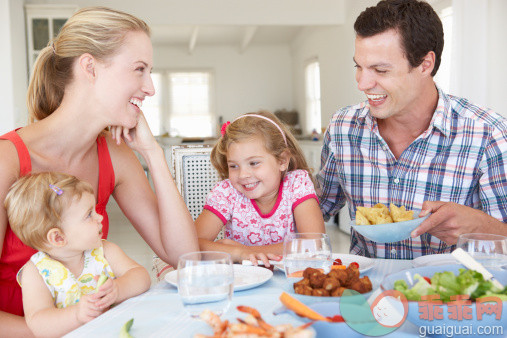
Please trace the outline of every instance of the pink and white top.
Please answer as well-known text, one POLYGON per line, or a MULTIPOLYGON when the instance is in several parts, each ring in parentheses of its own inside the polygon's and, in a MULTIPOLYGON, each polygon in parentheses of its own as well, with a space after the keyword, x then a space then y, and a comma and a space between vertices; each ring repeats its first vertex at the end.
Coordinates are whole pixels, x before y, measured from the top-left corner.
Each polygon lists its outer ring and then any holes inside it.
POLYGON ((313 183, 308 173, 304 170, 295 170, 286 174, 280 186, 277 200, 272 210, 267 214, 262 214, 255 201, 249 199, 233 187, 229 179, 218 182, 207 197, 204 208, 214 213, 221 219, 225 226, 225 237, 236 241, 244 245, 255 246, 274 244, 282 242, 286 235, 295 231, 293 212, 298 205, 306 200, 314 198, 318 201, 313 183))

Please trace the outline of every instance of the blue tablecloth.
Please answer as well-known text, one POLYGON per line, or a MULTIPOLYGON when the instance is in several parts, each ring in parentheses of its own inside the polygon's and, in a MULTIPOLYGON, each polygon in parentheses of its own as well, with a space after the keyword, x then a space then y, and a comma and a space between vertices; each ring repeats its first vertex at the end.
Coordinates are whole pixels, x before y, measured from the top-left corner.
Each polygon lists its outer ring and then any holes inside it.
MULTIPOLYGON (((184 310, 176 288, 166 282, 162 281, 143 294, 128 300, 108 311, 97 318, 70 333, 65 337, 118 337, 121 328, 127 320, 134 317, 134 324, 130 332, 135 338, 148 337, 192 337, 198 333, 212 335, 212 330, 207 324, 200 320, 191 318, 184 310)), ((237 305, 246 305, 254 307, 259 310, 266 321, 271 324, 279 324, 290 323, 294 325, 302 325, 302 321, 290 313, 283 313, 275 316, 272 312, 281 306, 279 299, 285 285, 285 277, 284 273, 275 269, 273 277, 267 282, 259 287, 234 293, 230 310, 221 318, 236 322, 237 317, 244 318, 245 314, 236 310, 237 305)), ((411 261, 401 260, 390 260, 376 259, 374 268, 364 274, 369 276, 374 285, 379 285, 385 275, 412 267, 411 261)), ((392 337, 418 337, 418 328, 406 320, 401 328, 388 335, 392 337)), ((379 294, 380 290, 375 290, 373 296, 379 294)))

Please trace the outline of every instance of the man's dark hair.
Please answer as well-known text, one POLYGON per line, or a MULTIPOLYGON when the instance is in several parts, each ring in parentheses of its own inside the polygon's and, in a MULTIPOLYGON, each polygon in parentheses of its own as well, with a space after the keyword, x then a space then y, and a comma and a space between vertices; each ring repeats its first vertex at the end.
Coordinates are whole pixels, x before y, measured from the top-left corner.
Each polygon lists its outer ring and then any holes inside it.
POLYGON ((376 6, 368 8, 361 13, 356 20, 354 26, 357 35, 361 37, 370 37, 384 32, 391 29, 395 30, 400 34, 401 38, 402 47, 409 62, 412 67, 416 67, 421 64, 425 55, 432 50, 435 54, 435 64, 431 76, 435 75, 440 65, 442 52, 444 43, 444 36, 442 23, 437 14, 429 4, 423 1, 413 0, 382 0, 376 6))

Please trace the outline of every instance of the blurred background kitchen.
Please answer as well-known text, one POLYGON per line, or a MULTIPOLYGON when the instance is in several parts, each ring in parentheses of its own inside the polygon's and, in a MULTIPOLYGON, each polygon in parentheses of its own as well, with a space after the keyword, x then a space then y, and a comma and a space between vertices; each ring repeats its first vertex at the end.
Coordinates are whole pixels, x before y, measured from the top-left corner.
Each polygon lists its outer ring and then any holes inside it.
MULTIPOLYGON (((154 51, 154 66, 152 76, 157 94, 144 101, 143 110, 154 133, 165 150, 176 144, 214 143, 222 123, 244 113, 264 109, 274 112, 291 127, 299 140, 311 167, 319 170, 322 135, 333 113, 341 107, 358 103, 365 99, 355 83, 353 22, 362 10, 378 2, 374 0, 150 0, 0 0, 0 38, 4 52, 0 54, 0 99, 3 105, 0 115, 0 134, 28 123, 25 99, 29 75, 38 53, 77 8, 100 5, 126 11, 143 19, 151 26, 154 51)), ((443 19, 445 42, 442 64, 435 80, 446 92, 468 98, 474 103, 489 107, 507 116, 507 102, 503 99, 507 69, 504 59, 507 54, 507 0, 428 0, 443 19)), ((137 261, 150 268, 152 252, 130 225, 112 199, 108 208, 111 224, 110 239, 118 244, 137 261)), ((348 215, 342 211, 338 220, 329 222, 327 229, 332 239, 334 252, 348 252, 348 215)))

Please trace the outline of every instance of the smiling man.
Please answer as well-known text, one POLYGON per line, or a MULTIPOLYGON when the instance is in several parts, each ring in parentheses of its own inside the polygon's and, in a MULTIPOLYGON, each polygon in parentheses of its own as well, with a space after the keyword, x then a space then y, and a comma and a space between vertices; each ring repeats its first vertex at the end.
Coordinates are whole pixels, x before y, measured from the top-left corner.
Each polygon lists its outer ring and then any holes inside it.
POLYGON ((412 233, 413 237, 400 242, 388 243, 377 243, 364 238, 352 229, 350 253, 372 257, 410 259, 423 255, 450 252, 460 233, 481 232, 505 234, 507 217, 507 176, 504 169, 507 162, 507 120, 490 110, 473 105, 465 99, 446 94, 436 86, 433 78, 439 68, 444 42, 442 24, 438 16, 428 3, 415 0, 385 0, 362 12, 355 22, 356 37, 354 58, 358 89, 364 93, 367 100, 357 105, 343 108, 335 113, 325 134, 322 156, 322 168, 318 175, 321 208, 326 219, 337 212, 349 201, 349 214, 354 215, 357 206, 372 206, 378 203, 404 205, 409 209, 429 211, 434 213, 412 233))

